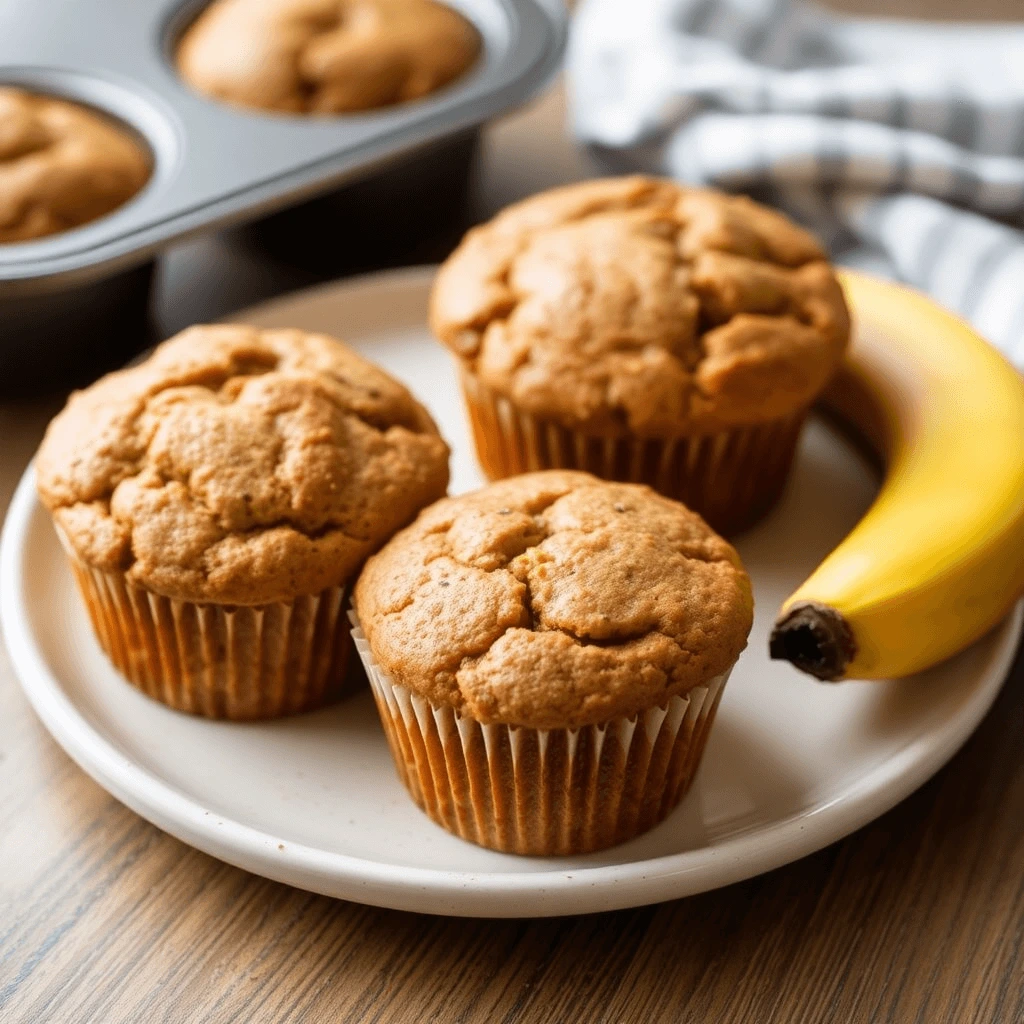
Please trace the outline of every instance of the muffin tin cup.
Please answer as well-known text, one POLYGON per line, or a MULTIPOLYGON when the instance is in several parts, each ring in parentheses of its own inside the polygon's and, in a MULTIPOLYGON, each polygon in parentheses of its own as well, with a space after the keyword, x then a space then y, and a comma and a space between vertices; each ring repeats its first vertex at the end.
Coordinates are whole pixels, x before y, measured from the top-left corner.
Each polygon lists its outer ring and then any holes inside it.
POLYGON ((101 647, 125 678, 144 693, 174 709, 215 719, 246 720, 270 719, 312 710, 338 700, 346 691, 346 669, 351 647, 350 633, 344 613, 347 589, 335 586, 319 594, 261 606, 217 606, 170 599, 130 583, 123 573, 98 571, 78 558, 58 529, 101 647))
POLYGON ((431 819, 459 837, 500 852, 545 856, 581 854, 607 848, 639 835, 661 822, 686 794, 696 774, 729 672, 643 713, 577 729, 538 729, 481 723, 433 703, 394 682, 375 662, 355 611, 350 611, 353 643, 365 667, 397 770, 412 798, 431 819))
POLYGON ((484 385, 474 373, 462 368, 461 380, 478 458, 486 475, 493 480, 542 469, 561 468, 587 471, 603 479, 646 484, 698 512, 717 531, 730 536, 752 526, 772 508, 783 491, 808 410, 804 408, 791 416, 714 433, 653 438, 588 434, 519 410, 508 399, 484 385))

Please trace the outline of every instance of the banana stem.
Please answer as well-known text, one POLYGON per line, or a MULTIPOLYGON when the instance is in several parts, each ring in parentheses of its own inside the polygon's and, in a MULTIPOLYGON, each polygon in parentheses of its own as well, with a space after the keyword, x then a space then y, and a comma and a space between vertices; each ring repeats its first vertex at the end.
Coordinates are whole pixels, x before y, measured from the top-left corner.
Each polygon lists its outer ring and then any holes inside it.
POLYGON ((793 606, 776 624, 771 634, 769 644, 770 657, 775 660, 787 660, 800 669, 824 681, 835 681, 844 677, 847 668, 854 659, 857 649, 852 630, 843 616, 833 608, 816 602, 802 602, 793 606))

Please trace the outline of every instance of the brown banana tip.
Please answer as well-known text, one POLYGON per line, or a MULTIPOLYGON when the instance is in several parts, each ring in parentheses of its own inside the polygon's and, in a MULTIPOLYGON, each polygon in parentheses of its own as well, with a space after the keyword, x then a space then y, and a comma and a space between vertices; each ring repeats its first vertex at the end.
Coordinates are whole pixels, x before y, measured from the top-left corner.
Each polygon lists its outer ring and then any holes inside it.
POLYGON ((856 655, 856 644, 850 626, 842 615, 831 607, 813 602, 802 602, 794 606, 778 619, 770 637, 769 646, 770 657, 775 660, 787 660, 800 669, 824 681, 835 681, 843 678, 848 667, 856 655))

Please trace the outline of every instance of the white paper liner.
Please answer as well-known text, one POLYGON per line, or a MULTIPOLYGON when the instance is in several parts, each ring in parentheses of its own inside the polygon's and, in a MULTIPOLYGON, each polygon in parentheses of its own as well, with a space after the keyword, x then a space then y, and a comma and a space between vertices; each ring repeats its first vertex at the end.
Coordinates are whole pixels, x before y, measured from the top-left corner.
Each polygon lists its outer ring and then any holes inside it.
POLYGON ((645 484, 695 510, 720 532, 733 533, 752 525, 773 506, 784 486, 807 411, 802 409, 792 416, 711 434, 645 438, 590 435, 518 410, 509 400, 482 384, 476 376, 463 368, 462 383, 479 460, 488 478, 497 479, 543 469, 560 468, 584 470, 604 479, 645 484))
POLYGON ((100 571, 81 561, 58 529, 100 644, 117 669, 141 691, 175 709, 212 718, 240 720, 266 719, 312 710, 340 697, 345 690, 345 668, 351 646, 347 619, 343 613, 347 591, 341 587, 330 588, 317 595, 260 606, 222 606, 173 600, 129 583, 123 574, 100 571))
POLYGON ((355 611, 349 610, 353 643, 364 665, 400 778, 417 804, 436 822, 463 839, 504 852, 537 855, 578 854, 606 848, 634 837, 657 824, 678 804, 694 779, 729 672, 640 715, 576 729, 548 730, 479 723, 447 706, 437 706, 395 682, 375 662, 355 611))

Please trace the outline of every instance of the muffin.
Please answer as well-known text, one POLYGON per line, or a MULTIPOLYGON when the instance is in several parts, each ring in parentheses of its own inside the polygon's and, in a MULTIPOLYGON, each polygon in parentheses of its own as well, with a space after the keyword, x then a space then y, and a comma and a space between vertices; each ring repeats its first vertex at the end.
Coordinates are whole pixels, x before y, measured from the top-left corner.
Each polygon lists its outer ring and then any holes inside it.
POLYGON ((431 328, 458 360, 480 463, 492 480, 528 470, 559 467, 587 470, 605 478, 646 483, 696 510, 721 532, 731 533, 751 525, 772 506, 782 489, 808 408, 836 370, 848 342, 849 320, 840 285, 816 240, 782 215, 743 197, 687 188, 665 180, 635 176, 599 180, 552 190, 515 205, 470 233, 440 269, 431 298, 431 328))
POLYGON ((331 114, 368 110, 417 99, 433 92, 462 75, 477 58, 481 40, 474 26, 458 12, 433 0, 214 0, 185 32, 176 55, 181 76, 195 91, 238 106, 301 114, 331 114))
POLYGON ((32 94, 16 88, 0 87, 0 243, 13 243, 44 237, 86 224, 115 210, 137 193, 149 179, 152 170, 148 152, 128 132, 89 108, 58 98, 32 94))
POLYGON ((516 477, 431 506, 368 562, 355 587, 353 620, 355 645, 363 659, 399 774, 416 803, 435 821, 460 837, 500 851, 544 855, 585 853, 625 841, 660 822, 686 793, 698 766, 727 676, 745 644, 752 620, 751 586, 735 551, 694 513, 642 485, 605 482, 580 472, 548 471, 516 477))
POLYGON ((107 376, 73 397, 50 425, 36 459, 37 486, 68 555, 101 646, 118 669, 142 691, 174 708, 216 718, 267 719, 318 707, 343 693, 349 638, 345 612, 347 590, 367 556, 447 489, 448 450, 427 413, 402 385, 331 337, 301 332, 229 325, 192 327, 159 346, 145 363, 107 376))

